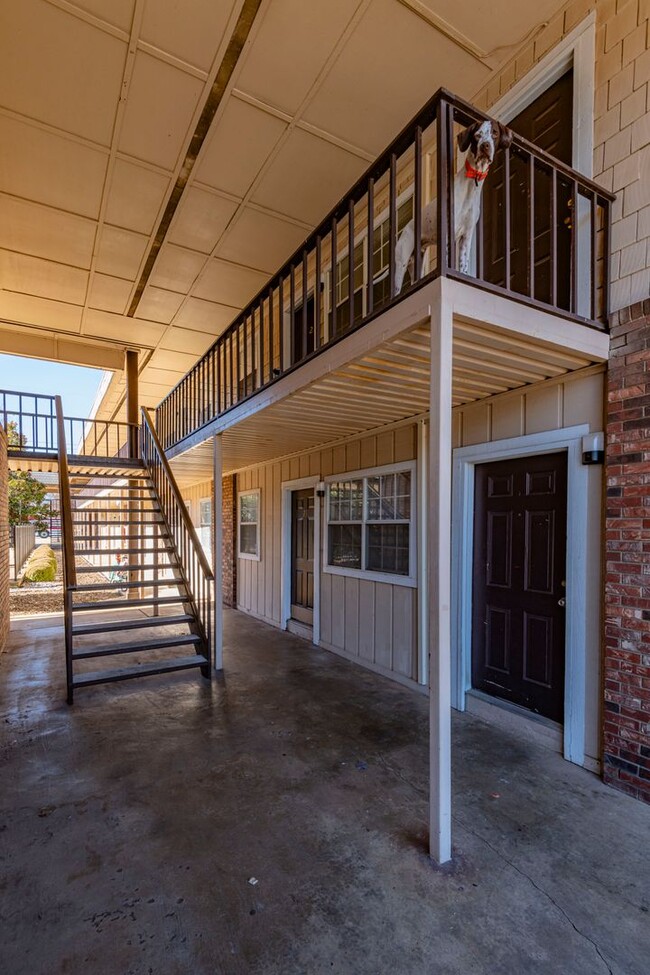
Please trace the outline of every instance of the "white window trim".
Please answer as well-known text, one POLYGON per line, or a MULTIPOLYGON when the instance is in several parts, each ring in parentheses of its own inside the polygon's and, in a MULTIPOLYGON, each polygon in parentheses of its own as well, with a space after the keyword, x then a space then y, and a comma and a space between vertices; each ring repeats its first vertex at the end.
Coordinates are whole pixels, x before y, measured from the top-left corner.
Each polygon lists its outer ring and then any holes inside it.
POLYGON ((472 585, 474 531, 474 468, 476 464, 567 450, 567 522, 565 676, 564 757, 575 764, 585 765, 585 712, 586 636, 584 610, 588 586, 587 575, 588 516, 586 502, 589 467, 582 464, 582 437, 589 432, 589 424, 581 425, 456 449, 453 453, 452 569, 452 705, 459 710, 464 710, 466 693, 471 687, 472 585))
POLYGON ((245 490, 239 491, 237 495, 237 557, 240 559, 254 561, 261 561, 261 489, 259 488, 245 490), (256 524, 257 530, 257 550, 256 554, 246 553, 241 553, 241 497, 251 495, 256 495, 257 499, 258 513, 258 520, 256 524))
POLYGON ((327 488, 325 506, 322 572, 328 574, 346 576, 376 582, 413 588, 417 588, 417 491, 416 460, 411 460, 383 466, 354 471, 346 471, 323 478, 327 488), (328 564, 329 531, 329 485, 339 481, 352 480, 406 471, 411 473, 411 514, 409 524, 409 576, 376 571, 333 566, 328 564))

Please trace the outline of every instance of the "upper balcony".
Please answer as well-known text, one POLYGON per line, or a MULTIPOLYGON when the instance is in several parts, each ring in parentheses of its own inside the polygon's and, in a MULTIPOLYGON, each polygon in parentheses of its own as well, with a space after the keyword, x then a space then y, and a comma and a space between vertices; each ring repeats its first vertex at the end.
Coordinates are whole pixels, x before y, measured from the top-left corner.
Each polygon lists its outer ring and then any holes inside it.
POLYGON ((489 118, 469 104, 441 89, 407 126, 156 409, 156 426, 164 448, 179 447, 211 422, 341 340, 437 277, 448 277, 599 330, 607 329, 609 290, 610 193, 515 133, 511 145, 497 151, 481 197, 481 209, 466 270, 460 271, 455 214, 455 179, 459 166, 455 151, 457 135, 469 125, 489 118), (413 228, 413 259, 400 284, 398 241, 406 226, 413 228), (433 201, 434 232, 428 234, 422 211, 433 201))

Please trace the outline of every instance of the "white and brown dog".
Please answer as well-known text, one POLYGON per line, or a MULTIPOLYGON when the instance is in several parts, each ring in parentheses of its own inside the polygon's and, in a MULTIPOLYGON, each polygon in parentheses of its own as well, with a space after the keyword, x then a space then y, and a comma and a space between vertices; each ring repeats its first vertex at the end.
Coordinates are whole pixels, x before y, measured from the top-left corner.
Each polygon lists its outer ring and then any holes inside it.
MULTIPOLYGON (((479 218, 483 183, 487 176, 497 148, 507 148, 512 142, 513 134, 510 129, 498 122, 487 120, 481 123, 474 123, 459 133, 457 140, 459 151, 467 153, 464 168, 457 172, 454 181, 454 228, 459 272, 469 274, 469 262, 474 229, 479 218)), ((395 251, 395 293, 400 294, 407 268, 412 283, 414 279, 414 264, 413 257, 415 240, 414 223, 410 221, 399 236, 395 251)), ((437 230, 437 202, 434 200, 425 206, 422 212, 421 241, 422 251, 436 242, 437 230)))

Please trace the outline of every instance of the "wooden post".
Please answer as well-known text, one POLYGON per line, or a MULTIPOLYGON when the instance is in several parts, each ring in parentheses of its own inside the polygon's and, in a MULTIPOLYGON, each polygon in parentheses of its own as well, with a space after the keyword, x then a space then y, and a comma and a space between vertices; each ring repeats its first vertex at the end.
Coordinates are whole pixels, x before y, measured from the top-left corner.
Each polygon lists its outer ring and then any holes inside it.
POLYGON ((139 453, 138 446, 138 435, 137 428, 139 412, 138 377, 138 354, 136 350, 127 349, 125 353, 126 395, 126 420, 129 425, 128 432, 128 456, 133 459, 138 457, 139 453))
POLYGON ((214 669, 223 670, 223 493, 222 489, 223 467, 223 458, 222 435, 218 434, 214 436, 213 493, 213 515, 212 519, 213 551, 214 597, 214 624, 213 628, 214 658, 214 669))
POLYGON ((432 303, 431 328, 429 473, 430 499, 428 526, 429 661, 430 732, 430 857, 441 865, 451 859, 451 616, 451 465, 452 455, 451 432, 452 384, 452 310, 444 295, 444 279, 438 280, 437 299, 432 303))

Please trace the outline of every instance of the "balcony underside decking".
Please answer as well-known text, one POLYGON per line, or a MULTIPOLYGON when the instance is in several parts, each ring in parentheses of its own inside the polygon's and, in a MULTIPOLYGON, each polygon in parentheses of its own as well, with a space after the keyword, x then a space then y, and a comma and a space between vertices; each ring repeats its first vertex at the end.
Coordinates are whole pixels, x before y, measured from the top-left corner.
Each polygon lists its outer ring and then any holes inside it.
POLYGON ((524 308, 510 299, 485 293, 461 282, 437 279, 326 352, 227 413, 170 452, 175 473, 181 485, 212 478, 213 462, 212 434, 223 433, 224 473, 336 442, 359 433, 428 413, 430 398, 430 337, 432 309, 450 302, 453 316, 453 406, 460 406, 569 373, 606 360, 609 342, 608 335, 535 309, 524 308))

